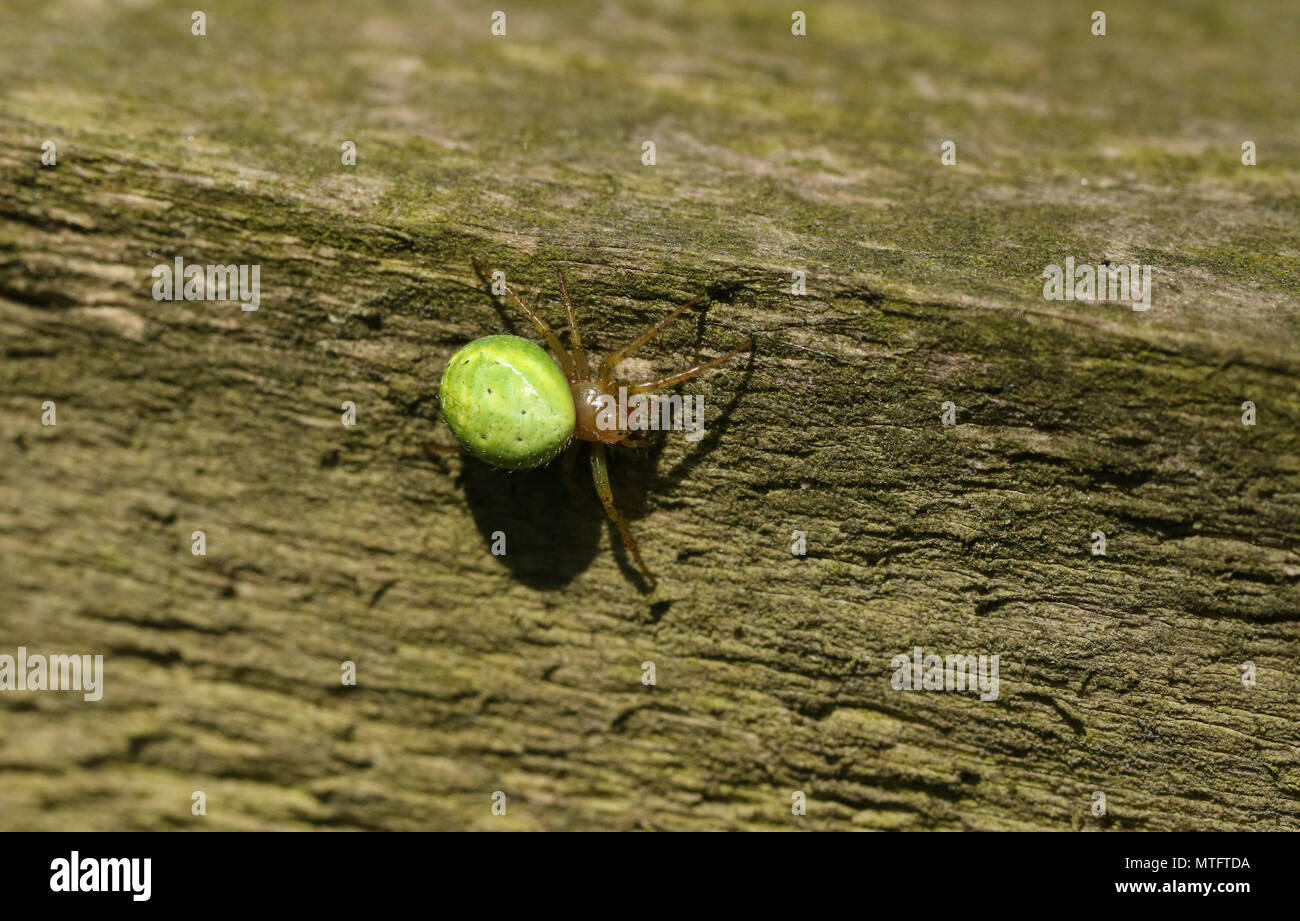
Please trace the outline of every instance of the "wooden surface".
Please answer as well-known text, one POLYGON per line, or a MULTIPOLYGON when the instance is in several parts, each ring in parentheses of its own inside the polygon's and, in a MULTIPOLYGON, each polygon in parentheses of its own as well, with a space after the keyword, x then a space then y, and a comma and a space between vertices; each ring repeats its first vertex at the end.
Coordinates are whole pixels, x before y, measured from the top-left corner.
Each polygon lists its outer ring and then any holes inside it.
POLYGON ((1087 8, 1065 4, 843 3, 807 6, 808 36, 791 36, 789 3, 641 2, 508 10, 507 36, 490 35, 491 4, 226 4, 192 37, 188 8, 56 1, 7 4, 0 21, 0 652, 104 653, 104 700, 67 693, 0 692, 0 827, 7 829, 1293 829, 1300 825, 1300 554, 1300 221, 1300 97, 1295 4, 1128 4, 1093 38, 1087 8), (469 259, 482 256, 559 322, 555 268, 565 268, 591 348, 603 354, 694 293, 710 293, 709 308, 647 352, 637 370, 669 370, 757 335, 757 353, 691 388, 706 397, 707 437, 613 455, 614 487, 661 585, 643 595, 598 508, 571 504, 555 469, 513 475, 425 450, 451 440, 435 409, 441 363, 466 340, 527 327, 477 286, 469 259), (1065 260, 1153 264, 1153 308, 1043 300, 1041 270, 1065 260), (263 306, 153 300, 150 269, 179 255, 188 262, 260 264, 263 306), (1000 697, 892 690, 890 659, 917 646, 941 654, 1000 654, 1000 697), (942 141, 957 142, 957 166, 940 166, 942 141), (40 166, 44 140, 56 142, 58 166, 40 166), (1258 166, 1240 164, 1244 140, 1258 144, 1258 166), (340 684, 341 662, 357 663, 357 686, 340 684), (193 530, 206 531, 207 556, 190 554, 193 530), (1107 556, 1089 553, 1093 530, 1106 532, 1107 556), (792 531, 807 532, 807 556, 791 554, 792 531), (357 143, 357 165, 340 164, 342 141, 357 143), (356 402, 357 426, 341 425, 342 401, 356 402), (1244 400, 1258 404, 1258 425, 1241 425, 1244 400), (495 530, 507 533, 506 557, 488 551, 495 530), (791 815, 792 792, 807 794, 808 815, 791 815), (207 794, 207 816, 191 815, 192 792, 207 794), (507 793, 507 815, 491 815, 492 792, 507 793), (958 426, 941 425, 942 402, 956 404, 958 426), (40 424, 45 400, 57 403, 57 426, 40 424), (807 295, 791 294, 793 271, 807 272, 807 295))

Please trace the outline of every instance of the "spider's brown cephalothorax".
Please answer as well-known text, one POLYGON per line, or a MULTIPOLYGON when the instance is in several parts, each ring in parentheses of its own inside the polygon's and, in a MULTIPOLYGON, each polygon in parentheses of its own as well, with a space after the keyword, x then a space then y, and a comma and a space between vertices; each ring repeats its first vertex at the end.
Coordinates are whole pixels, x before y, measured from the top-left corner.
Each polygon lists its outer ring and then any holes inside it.
POLYGON ((575 410, 575 425, 573 437, 582 441, 612 444, 624 441, 631 435, 631 431, 608 427, 602 427, 598 422, 602 398, 617 399, 617 387, 613 382, 593 379, 574 381, 570 383, 570 388, 575 410))

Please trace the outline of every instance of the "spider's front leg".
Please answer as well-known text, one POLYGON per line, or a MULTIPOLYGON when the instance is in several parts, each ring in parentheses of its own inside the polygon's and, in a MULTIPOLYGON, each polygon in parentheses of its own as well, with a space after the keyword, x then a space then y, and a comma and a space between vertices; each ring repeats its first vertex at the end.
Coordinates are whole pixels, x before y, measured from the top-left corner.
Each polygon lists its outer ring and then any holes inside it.
POLYGON ((753 340, 751 340, 719 357, 690 367, 681 371, 661 378, 638 382, 627 382, 619 381, 619 385, 626 385, 628 396, 643 393, 656 392, 696 377, 727 362, 738 354, 753 349, 753 340))
POLYGON ((604 444, 594 441, 591 446, 591 464, 594 483, 607 514, 617 527, 625 545, 651 588, 656 585, 656 579, 642 560, 636 540, 632 535, 624 519, 615 506, 609 479, 604 444))

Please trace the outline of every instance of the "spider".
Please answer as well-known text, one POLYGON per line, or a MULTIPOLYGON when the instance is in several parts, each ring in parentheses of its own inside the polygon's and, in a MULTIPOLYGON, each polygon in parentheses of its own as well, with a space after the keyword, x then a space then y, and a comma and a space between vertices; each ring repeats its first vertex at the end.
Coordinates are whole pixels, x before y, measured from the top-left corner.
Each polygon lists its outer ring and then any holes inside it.
MULTIPOLYGON (((563 452, 562 471, 572 492, 572 472, 581 443, 590 443, 590 465, 595 488, 604 509, 620 533, 624 544, 650 587, 656 583, 625 520, 616 507, 609 480, 605 445, 644 446, 644 441, 631 426, 610 425, 608 409, 624 387, 626 396, 653 393, 689 380, 724 363, 753 346, 752 338, 726 354, 662 377, 639 381, 616 380, 613 370, 703 298, 702 294, 676 309, 599 363, 594 372, 589 364, 563 271, 556 271, 568 321, 569 347, 565 347, 549 324, 525 304, 513 288, 503 284, 505 296, 524 313, 555 356, 554 362, 535 342, 515 336, 499 335, 477 339, 454 353, 444 370, 438 396, 443 415, 464 450, 497 467, 526 470, 550 462, 563 452)), ((491 282, 488 266, 475 257, 472 264, 483 282, 491 282)))

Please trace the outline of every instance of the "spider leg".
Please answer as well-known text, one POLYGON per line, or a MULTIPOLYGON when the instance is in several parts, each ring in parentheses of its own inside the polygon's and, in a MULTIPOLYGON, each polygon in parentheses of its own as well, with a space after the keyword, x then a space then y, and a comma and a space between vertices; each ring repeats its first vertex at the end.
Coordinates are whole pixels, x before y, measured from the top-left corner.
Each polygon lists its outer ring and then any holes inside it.
MULTIPOLYGON (((578 379, 575 375, 575 363, 569 352, 562 344, 552 329, 544 320, 525 304, 513 288, 506 284, 504 288, 506 296, 522 310, 559 360, 567 379, 571 381, 578 379)), ((476 257, 472 261, 476 271, 485 283, 490 283, 490 268, 476 257)))
POLYGON ((561 466, 562 478, 566 488, 575 501, 582 503, 584 507, 601 505, 597 497, 582 491, 573 476, 576 460, 584 442, 574 439, 566 449, 561 460, 561 466))
POLYGON ((643 432, 637 432, 628 436, 619 444, 624 447, 635 449, 639 449, 649 447, 654 444, 654 439, 649 433, 643 432))
POLYGON ((752 349, 753 341, 749 339, 746 343, 732 350, 721 357, 693 366, 671 375, 662 378, 634 383, 629 382, 627 388, 628 395, 657 391, 691 379, 713 368, 720 366, 741 352, 752 349))
POLYGON ((608 380, 613 369, 622 361, 663 331, 667 324, 698 303, 705 295, 701 294, 683 305, 677 308, 656 324, 650 327, 627 345, 606 357, 599 367, 599 376, 603 379, 608 380))
POLYGON ((582 344, 574 308, 569 293, 566 280, 562 270, 557 270, 561 292, 569 324, 569 330, 570 346, 577 371, 582 376, 578 379, 584 380, 590 378, 590 371, 586 355, 582 344))
POLYGON ((622 516, 616 509, 608 475, 604 445, 598 442, 592 442, 591 463, 593 478, 598 493, 608 515, 620 532, 625 546, 634 559, 636 564, 652 589, 657 581, 643 561, 636 541, 622 516))

